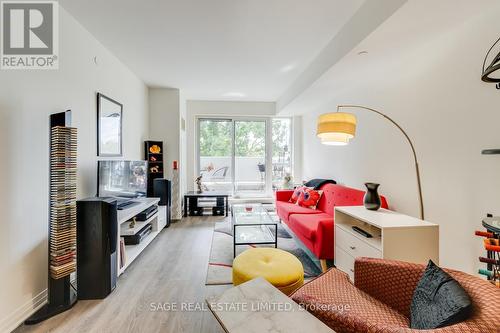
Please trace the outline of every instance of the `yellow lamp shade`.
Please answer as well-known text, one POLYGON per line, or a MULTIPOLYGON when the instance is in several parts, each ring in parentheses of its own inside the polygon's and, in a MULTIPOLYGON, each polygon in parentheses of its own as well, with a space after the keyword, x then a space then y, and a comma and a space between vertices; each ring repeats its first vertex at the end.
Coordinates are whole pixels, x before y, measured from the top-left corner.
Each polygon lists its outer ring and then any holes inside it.
POLYGON ((345 145, 349 143, 349 140, 355 136, 356 126, 357 121, 355 115, 349 113, 339 112, 329 113, 320 115, 317 122, 317 136, 321 139, 321 143, 328 145, 345 145))

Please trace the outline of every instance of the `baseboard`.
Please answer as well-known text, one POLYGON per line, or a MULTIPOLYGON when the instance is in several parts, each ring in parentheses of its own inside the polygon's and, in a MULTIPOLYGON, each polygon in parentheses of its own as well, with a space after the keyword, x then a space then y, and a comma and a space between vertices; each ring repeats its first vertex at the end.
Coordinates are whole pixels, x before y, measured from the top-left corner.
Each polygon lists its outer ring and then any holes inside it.
POLYGON ((0 332, 11 332, 17 328, 20 325, 29 317, 44 305, 46 304, 47 300, 47 288, 37 295, 31 300, 27 302, 15 310, 0 321, 0 332))

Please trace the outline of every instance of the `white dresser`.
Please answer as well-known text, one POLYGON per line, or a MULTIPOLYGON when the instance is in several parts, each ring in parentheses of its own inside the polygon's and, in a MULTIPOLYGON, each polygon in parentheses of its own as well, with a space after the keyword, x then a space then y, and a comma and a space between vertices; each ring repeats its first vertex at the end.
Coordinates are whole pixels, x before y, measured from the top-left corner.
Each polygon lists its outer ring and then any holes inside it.
POLYGON ((354 281, 354 261, 356 257, 368 257, 398 260, 426 264, 430 258, 439 265, 439 225, 385 209, 374 211, 367 210, 364 206, 335 207, 335 267, 349 274, 350 278, 354 281), (354 231, 352 226, 357 226, 371 234, 374 238, 368 238, 354 231))

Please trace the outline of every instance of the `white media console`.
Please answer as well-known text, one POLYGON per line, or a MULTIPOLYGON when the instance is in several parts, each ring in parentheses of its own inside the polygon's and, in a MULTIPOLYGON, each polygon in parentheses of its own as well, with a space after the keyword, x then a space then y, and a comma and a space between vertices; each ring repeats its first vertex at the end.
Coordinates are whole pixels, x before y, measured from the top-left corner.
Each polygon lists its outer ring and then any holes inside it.
POLYGON ((337 268, 347 273, 354 282, 354 263, 356 257, 367 257, 398 260, 426 264, 430 258, 439 265, 439 225, 385 209, 374 211, 368 210, 362 206, 346 206, 344 207, 335 207, 335 230, 334 234, 335 240, 335 264, 337 268), (367 238, 353 230, 354 225, 370 233, 373 237, 367 238))
POLYGON ((147 220, 145 221, 137 221, 133 228, 129 228, 130 220, 135 216, 153 205, 157 205, 160 199, 158 198, 138 198, 132 200, 140 203, 122 210, 118 210, 117 217, 118 221, 117 254, 117 275, 120 276, 126 269, 164 228, 167 222, 166 218, 166 206, 158 206, 158 211, 147 220), (150 222, 152 226, 152 232, 148 235, 137 245, 124 245, 125 253, 124 257, 125 261, 123 267, 120 267, 122 250, 120 243, 120 238, 125 235, 133 235, 150 222))

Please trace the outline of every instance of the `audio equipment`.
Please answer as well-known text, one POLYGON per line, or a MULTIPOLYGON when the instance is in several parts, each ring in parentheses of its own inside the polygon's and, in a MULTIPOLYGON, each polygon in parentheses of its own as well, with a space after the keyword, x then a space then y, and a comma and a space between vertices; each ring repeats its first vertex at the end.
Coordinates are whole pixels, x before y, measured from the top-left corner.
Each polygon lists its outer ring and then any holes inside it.
POLYGON ((152 232, 152 224, 148 224, 145 226, 135 234, 133 235, 127 235, 123 236, 125 245, 135 245, 140 244, 143 239, 152 232))
POLYGON ((171 212, 172 192, 172 188, 171 190, 172 185, 171 181, 163 178, 157 178, 159 179, 154 179, 153 184, 153 197, 159 197, 160 199, 158 206, 166 206, 166 226, 164 227, 169 227, 171 222, 171 212))
POLYGON ((159 205, 163 206, 167 205, 170 206, 171 204, 171 183, 169 180, 165 179, 154 179, 153 184, 153 191, 154 197, 159 197, 160 199, 159 205))
POLYGON ((139 221, 146 221, 158 211, 158 207, 157 205, 153 205, 140 213, 136 215, 136 220, 139 221))
POLYGON ((95 197, 77 201, 77 273, 78 299, 100 299, 104 298, 114 290, 116 286, 117 274, 117 246, 118 240, 117 203, 116 199, 95 197))

